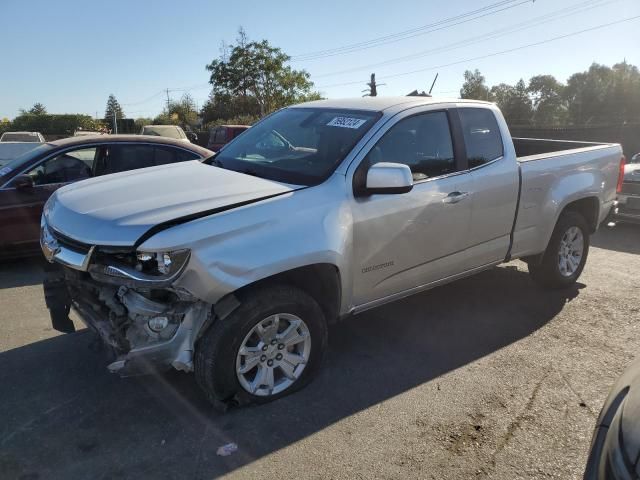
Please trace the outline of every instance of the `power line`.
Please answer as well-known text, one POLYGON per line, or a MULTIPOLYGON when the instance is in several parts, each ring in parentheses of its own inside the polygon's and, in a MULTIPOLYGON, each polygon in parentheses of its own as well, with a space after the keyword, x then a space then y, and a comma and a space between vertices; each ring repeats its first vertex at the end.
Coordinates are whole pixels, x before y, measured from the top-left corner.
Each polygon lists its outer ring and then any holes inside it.
POLYGON ((198 84, 191 86, 187 87, 167 88, 161 90, 157 92, 151 96, 139 101, 125 103, 121 103, 122 106, 130 106, 139 105, 150 101, 162 95, 167 94, 171 92, 175 92, 180 91, 187 92, 193 90, 197 90, 211 87, 212 86, 208 83, 204 84, 198 84))
POLYGON ((147 102, 152 100, 160 95, 164 94, 164 90, 160 90, 160 91, 145 99, 140 101, 127 103, 123 103, 120 105, 124 106, 128 106, 137 105, 144 103, 148 103, 147 102))
POLYGON ((421 51, 416 53, 380 62, 323 74, 313 75, 314 78, 323 78, 357 71, 366 70, 382 66, 405 62, 417 58, 425 57, 431 54, 438 54, 482 41, 492 40, 508 34, 514 33, 564 18, 613 3, 621 0, 610 0, 606 1, 600 0, 587 0, 535 18, 530 20, 484 34, 439 47, 421 51))
POLYGON ((211 88, 211 84, 207 83, 203 84, 198 84, 188 87, 170 88, 169 90, 170 92, 177 91, 185 91, 198 90, 207 88, 211 88))
MULTIPOLYGON (((521 50, 527 48, 544 44, 574 36, 608 27, 622 23, 639 19, 640 15, 630 17, 607 23, 598 25, 585 29, 554 37, 540 41, 488 54, 445 64, 417 69, 413 70, 385 76, 383 79, 395 78, 421 72, 438 69, 460 64, 492 57, 521 50)), ((361 84, 361 80, 320 86, 316 88, 329 88, 361 84)))
POLYGON ((502 0, 502 1, 462 14, 415 28, 376 38, 366 41, 329 49, 297 55, 291 57, 291 61, 307 61, 349 53, 395 42, 437 31, 457 25, 478 19, 527 3, 531 3, 535 0, 502 0))

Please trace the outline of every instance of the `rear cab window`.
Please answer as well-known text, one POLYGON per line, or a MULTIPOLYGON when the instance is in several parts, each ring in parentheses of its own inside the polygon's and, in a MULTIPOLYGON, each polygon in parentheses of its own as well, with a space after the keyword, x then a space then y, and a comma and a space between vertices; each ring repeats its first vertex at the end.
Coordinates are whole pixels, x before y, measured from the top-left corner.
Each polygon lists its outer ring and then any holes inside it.
POLYGON ((224 127, 219 127, 216 131, 214 139, 214 143, 219 143, 223 144, 226 143, 226 128, 224 127))
POLYGON ((484 165, 497 159, 503 156, 504 152, 502 138, 496 118, 494 114, 490 109, 473 107, 458 108, 458 110, 467 156, 469 169, 474 168, 484 165))
POLYGON ((248 130, 245 128, 233 128, 232 131, 232 139, 235 138, 246 130, 248 130))

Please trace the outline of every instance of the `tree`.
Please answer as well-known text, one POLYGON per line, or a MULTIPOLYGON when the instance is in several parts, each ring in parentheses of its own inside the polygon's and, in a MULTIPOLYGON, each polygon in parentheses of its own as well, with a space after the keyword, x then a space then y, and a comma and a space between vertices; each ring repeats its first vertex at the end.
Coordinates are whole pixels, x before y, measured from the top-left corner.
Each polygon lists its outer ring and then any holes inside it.
POLYGON ((485 83, 485 78, 477 68, 475 71, 466 70, 464 73, 464 82, 460 91, 460 97, 464 99, 490 100, 490 92, 485 83))
POLYGON ((143 126, 149 125, 153 124, 154 120, 153 118, 145 117, 139 117, 134 120, 134 122, 135 128, 138 133, 140 132, 143 126))
POLYGON ((608 105, 611 111, 610 120, 616 123, 637 122, 640 120, 640 72, 637 67, 629 64, 625 61, 612 66, 613 79, 613 83, 610 89, 609 94, 608 105))
POLYGON ((161 114, 154 119, 153 123, 158 124, 168 124, 179 125, 184 128, 188 126, 191 127, 198 123, 198 114, 195 103, 191 96, 186 92, 179 101, 170 101, 161 114))
POLYGON ((46 108, 42 103, 35 103, 32 107, 28 112, 30 114, 38 115, 42 115, 47 113, 46 108))
POLYGON ((532 105, 528 94, 526 85, 522 79, 513 86, 503 83, 492 87, 490 93, 491 98, 493 99, 501 110, 506 120, 509 124, 526 125, 531 123, 532 117, 532 105))
POLYGON ((256 99, 251 96, 244 97, 240 96, 234 96, 224 93, 215 94, 211 93, 207 102, 203 106, 200 113, 204 123, 207 123, 231 119, 240 116, 255 118, 259 118, 261 109, 256 99))
POLYGON ((637 67, 624 61, 610 67, 594 63, 585 71, 574 74, 568 79, 564 97, 568 105, 568 112, 569 122, 575 125, 606 124, 621 124, 627 122, 637 122, 640 118, 640 73, 637 67))
MULTIPOLYGON (((213 97, 230 98, 242 97, 244 103, 248 106, 256 102, 261 116, 288 105, 320 97, 318 93, 312 91, 313 83, 309 80, 310 76, 305 70, 294 70, 286 64, 291 59, 281 49, 270 45, 268 41, 249 42, 243 29, 240 29, 236 45, 226 46, 227 56, 224 51, 219 58, 212 61, 206 68, 211 73, 209 82, 213 85, 213 97)), ((235 112, 236 115, 248 112, 235 112)))
POLYGON ((118 119, 125 118, 124 113, 119 103, 113 94, 110 94, 107 101, 104 118, 109 121, 113 121, 114 115, 118 119))
POLYGON ((503 83, 493 86, 487 94, 484 78, 479 71, 465 71, 463 87, 460 92, 462 98, 491 99, 500 107, 508 123, 519 125, 527 125, 532 123, 537 126, 594 125, 618 125, 640 122, 640 70, 624 61, 610 67, 594 63, 585 71, 572 74, 565 85, 551 75, 537 75, 530 78, 527 86, 522 79, 513 86, 503 83))
POLYGON ((588 71, 574 74, 568 79, 565 91, 565 98, 569 106, 569 119, 572 124, 583 125, 597 123, 609 116, 604 112, 610 109, 607 103, 607 94, 612 83, 612 73, 610 68, 606 66, 594 63, 590 67, 588 71))
POLYGON ((533 101, 533 123, 537 125, 550 126, 560 125, 564 122, 567 110, 564 95, 565 86, 561 83, 557 81, 555 77, 551 75, 538 75, 530 78, 527 90, 533 101))
POLYGON ((12 123, 11 122, 8 118, 4 117, 5 118, 0 119, 0 134, 4 133, 5 131, 9 131, 11 128, 12 123))

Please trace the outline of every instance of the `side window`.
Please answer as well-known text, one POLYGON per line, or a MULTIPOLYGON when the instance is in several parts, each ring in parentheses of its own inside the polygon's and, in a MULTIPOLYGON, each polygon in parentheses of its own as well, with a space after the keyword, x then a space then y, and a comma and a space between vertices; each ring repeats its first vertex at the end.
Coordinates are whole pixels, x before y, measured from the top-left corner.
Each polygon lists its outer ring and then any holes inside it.
POLYGON ((106 150, 104 162, 105 162, 103 174, 115 173, 153 166, 154 164, 154 146, 150 145, 120 144, 122 145, 109 145, 106 150))
POLYGON ((469 168, 477 167, 499 158, 503 155, 503 148, 502 139, 495 116, 491 110, 480 108, 459 108, 459 113, 468 160, 469 168))
POLYGON ((202 157, 196 153, 183 150, 176 150, 177 159, 175 160, 178 162, 188 161, 195 160, 200 160, 202 157))
POLYGON ((199 159, 200 157, 195 153, 170 147, 156 147, 155 152, 155 165, 163 165, 173 163, 186 161, 190 160, 199 159))
POLYGON ((369 153, 365 161, 371 164, 382 162, 402 163, 408 165, 411 169, 414 181, 445 175, 457 171, 448 119, 446 112, 433 112, 413 116, 400 121, 389 130, 369 153))
POLYGON ((174 163, 177 161, 176 156, 176 150, 174 149, 163 147, 155 147, 155 165, 162 165, 174 163))
POLYGON ((72 182, 92 177, 92 169, 96 154, 96 148, 87 148, 68 152, 49 159, 39 165, 27 174, 32 177, 35 185, 41 185, 72 182))

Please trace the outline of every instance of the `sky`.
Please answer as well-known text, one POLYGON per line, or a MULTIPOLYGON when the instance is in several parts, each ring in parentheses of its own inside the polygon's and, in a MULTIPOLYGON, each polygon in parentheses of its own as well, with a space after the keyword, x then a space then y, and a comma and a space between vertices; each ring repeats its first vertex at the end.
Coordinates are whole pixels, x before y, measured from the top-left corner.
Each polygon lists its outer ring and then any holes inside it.
POLYGON ((176 0, 88 2, 84 0, 0 0, 0 31, 4 40, 0 65, 0 117, 12 118, 38 101, 45 105, 49 113, 82 113, 102 118, 109 93, 115 94, 127 117, 149 117, 160 113, 168 95, 175 100, 188 91, 201 107, 209 95, 207 64, 219 55, 222 42, 233 44, 242 25, 251 40, 267 40, 292 57, 291 67, 308 71, 317 91, 330 98, 360 96, 371 73, 376 72, 379 95, 404 95, 414 89, 428 90, 437 72, 433 96, 458 97, 465 69, 480 69, 488 84, 511 83, 539 74, 551 74, 562 81, 595 62, 610 66, 623 60, 640 67, 640 0, 398 0, 252 1, 176 0), (364 47, 347 53, 314 58, 308 54, 364 43, 364 47), (599 28, 599 26, 631 18, 635 18, 599 28), (370 43, 386 36, 386 41, 370 43))

